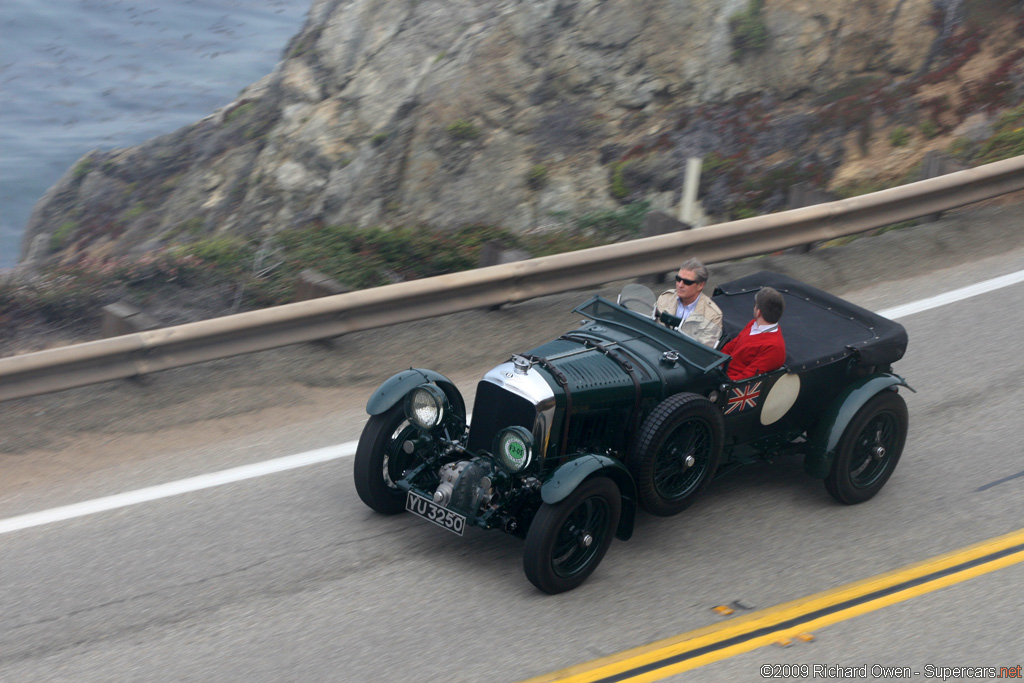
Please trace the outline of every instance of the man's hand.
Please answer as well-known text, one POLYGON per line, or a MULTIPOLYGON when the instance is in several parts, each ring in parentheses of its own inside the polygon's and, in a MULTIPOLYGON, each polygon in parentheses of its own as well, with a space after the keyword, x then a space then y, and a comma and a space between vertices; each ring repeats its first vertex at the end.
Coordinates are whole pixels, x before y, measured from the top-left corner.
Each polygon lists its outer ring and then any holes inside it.
POLYGON ((658 317, 659 321, 668 327, 674 329, 678 328, 682 321, 682 319, 665 311, 661 311, 658 317))

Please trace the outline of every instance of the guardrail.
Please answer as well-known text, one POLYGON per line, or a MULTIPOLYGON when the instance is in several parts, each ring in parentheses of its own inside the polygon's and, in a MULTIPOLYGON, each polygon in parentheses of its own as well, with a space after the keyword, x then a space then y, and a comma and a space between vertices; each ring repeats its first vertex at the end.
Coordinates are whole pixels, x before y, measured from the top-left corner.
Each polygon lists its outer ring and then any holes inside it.
POLYGON ((685 257, 696 256, 708 263, 764 254, 815 241, 832 239, 947 210, 1024 188, 1024 160, 1024 156, 849 199, 692 230, 347 293, 208 320, 0 359, 0 400, 19 398, 122 378, 127 378, 192 364, 414 320, 507 303, 675 269, 685 257))

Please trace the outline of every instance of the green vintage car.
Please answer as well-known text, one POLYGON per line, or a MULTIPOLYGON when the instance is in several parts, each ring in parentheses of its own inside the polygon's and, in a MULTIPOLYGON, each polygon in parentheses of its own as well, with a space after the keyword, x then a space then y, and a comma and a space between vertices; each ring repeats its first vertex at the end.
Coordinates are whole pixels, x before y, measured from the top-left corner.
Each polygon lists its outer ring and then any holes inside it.
POLYGON ((738 333, 751 318, 755 293, 764 285, 778 289, 787 301, 782 327, 788 349, 785 367, 741 381, 730 381, 724 369, 729 357, 659 322, 653 292, 639 285, 627 285, 617 303, 595 296, 574 310, 587 318, 580 327, 554 340, 514 356, 485 374, 477 388, 471 421, 459 389, 443 375, 426 369, 408 369, 386 380, 367 401, 368 420, 360 438, 354 463, 355 488, 366 505, 383 515, 407 511, 461 536, 468 525, 525 537, 523 565, 528 579, 541 590, 553 594, 577 587, 594 571, 614 538, 631 538, 637 506, 654 515, 669 516, 686 509, 716 476, 745 464, 785 453, 803 454, 806 473, 823 480, 830 495, 846 505, 866 501, 879 491, 895 469, 906 439, 908 414, 898 387, 910 387, 891 368, 904 354, 908 338, 903 326, 811 286, 778 274, 762 272, 716 287, 713 298, 724 313, 723 340, 738 333))

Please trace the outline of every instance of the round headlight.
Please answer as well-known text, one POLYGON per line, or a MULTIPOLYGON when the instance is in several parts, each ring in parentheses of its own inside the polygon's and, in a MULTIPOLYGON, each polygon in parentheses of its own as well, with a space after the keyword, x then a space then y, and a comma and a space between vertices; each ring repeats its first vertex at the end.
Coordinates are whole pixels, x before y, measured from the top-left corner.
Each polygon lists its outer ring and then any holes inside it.
POLYGON ((425 384, 415 389, 407 395, 405 406, 406 415, 411 422, 422 429, 432 429, 441 423, 444 418, 448 405, 446 396, 440 388, 432 384, 425 384))
POLYGON ((522 471, 530 464, 532 457, 533 436, 530 431, 520 426, 513 426, 500 431, 497 436, 495 449, 498 460, 504 468, 513 473, 522 471))

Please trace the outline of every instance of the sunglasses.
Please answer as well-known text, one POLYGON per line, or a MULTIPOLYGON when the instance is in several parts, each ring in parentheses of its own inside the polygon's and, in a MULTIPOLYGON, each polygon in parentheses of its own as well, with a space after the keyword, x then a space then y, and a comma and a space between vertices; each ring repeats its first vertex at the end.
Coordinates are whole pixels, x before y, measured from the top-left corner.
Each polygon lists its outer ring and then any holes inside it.
POLYGON ((692 286, 698 282, 697 280, 692 280, 684 278, 680 276, 676 275, 674 280, 678 283, 681 282, 688 286, 692 286))

